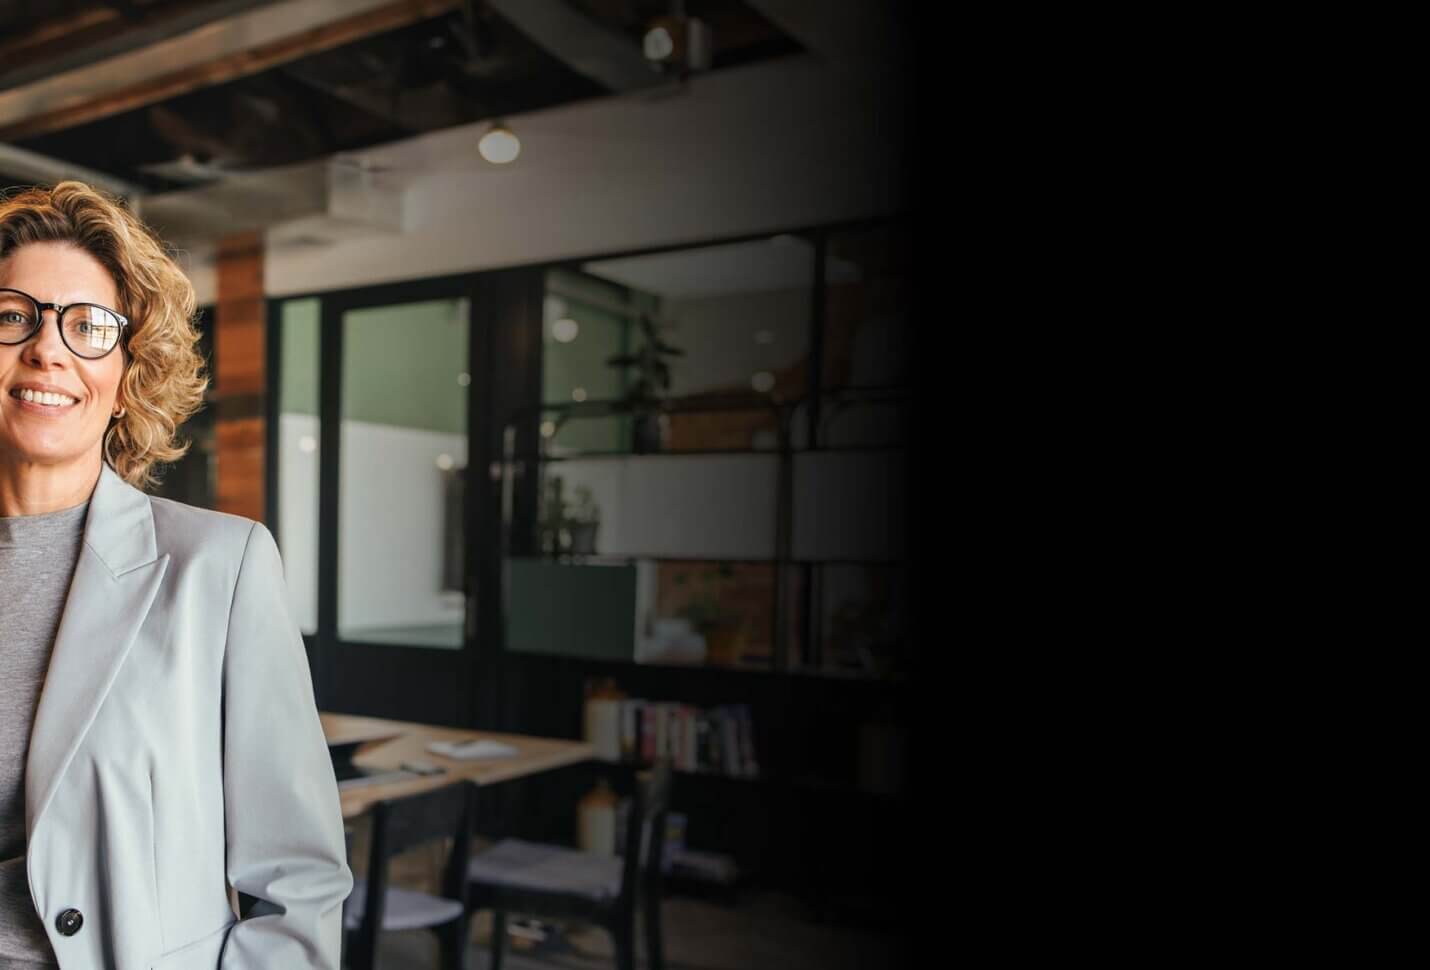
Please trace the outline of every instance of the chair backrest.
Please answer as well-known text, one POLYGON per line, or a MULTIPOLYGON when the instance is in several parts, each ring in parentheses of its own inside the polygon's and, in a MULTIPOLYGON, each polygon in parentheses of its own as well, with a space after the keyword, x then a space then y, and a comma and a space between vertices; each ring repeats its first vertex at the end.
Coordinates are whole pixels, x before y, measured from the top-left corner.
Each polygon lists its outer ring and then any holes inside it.
POLYGON ((672 765, 669 757, 655 760, 649 771, 637 772, 624 841, 625 850, 621 893, 624 904, 632 905, 638 880, 644 880, 649 891, 659 891, 667 814, 669 810, 672 776, 672 765))
POLYGON ((475 808, 475 785, 468 781, 455 781, 444 786, 416 794, 377 802, 371 809, 371 827, 365 905, 362 924, 358 930, 358 938, 374 940, 382 924, 384 904, 388 883, 388 863, 392 856, 419 845, 451 837, 453 844, 443 869, 441 895, 466 903, 466 861, 469 855, 475 808))

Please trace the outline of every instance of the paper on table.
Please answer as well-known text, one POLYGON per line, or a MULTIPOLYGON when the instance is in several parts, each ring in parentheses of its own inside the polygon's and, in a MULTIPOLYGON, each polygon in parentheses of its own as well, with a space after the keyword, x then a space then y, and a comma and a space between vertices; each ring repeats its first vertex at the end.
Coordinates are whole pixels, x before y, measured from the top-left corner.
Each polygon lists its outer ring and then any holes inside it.
POLYGON ((517 749, 510 745, 487 739, 475 739, 467 742, 453 742, 439 741, 429 742, 426 747, 428 751, 459 760, 468 760, 511 757, 518 754, 517 749))

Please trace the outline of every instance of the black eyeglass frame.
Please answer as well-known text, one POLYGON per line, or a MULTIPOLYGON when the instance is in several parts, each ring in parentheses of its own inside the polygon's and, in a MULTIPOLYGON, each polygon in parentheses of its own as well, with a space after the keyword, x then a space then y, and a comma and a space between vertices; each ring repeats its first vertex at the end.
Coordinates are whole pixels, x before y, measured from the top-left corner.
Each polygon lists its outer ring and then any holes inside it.
POLYGON ((0 293, 13 293, 28 300, 36 307, 35 324, 22 339, 11 341, 0 339, 0 345, 18 346, 28 342, 41 330, 44 324, 43 312, 48 309, 56 311, 56 324, 62 342, 70 352, 81 359, 90 360, 99 360, 105 358, 123 343, 128 331, 129 321, 126 316, 108 307, 98 304, 86 302, 78 302, 67 305, 39 301, 29 294, 16 289, 0 287, 0 293), (71 346, 65 335, 63 324, 64 315, 71 308, 80 306, 95 308, 113 316, 119 323, 120 333, 114 344, 102 353, 97 355, 88 355, 81 353, 71 346))

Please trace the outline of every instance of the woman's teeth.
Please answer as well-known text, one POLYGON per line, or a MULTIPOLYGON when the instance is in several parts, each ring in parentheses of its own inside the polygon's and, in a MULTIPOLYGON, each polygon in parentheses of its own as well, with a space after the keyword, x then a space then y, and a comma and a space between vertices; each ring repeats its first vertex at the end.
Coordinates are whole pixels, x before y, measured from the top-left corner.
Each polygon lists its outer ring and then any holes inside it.
POLYGON ((14 395, 23 401, 52 406, 67 406, 77 403, 77 399, 61 394, 49 392, 37 392, 30 389, 19 389, 14 395))

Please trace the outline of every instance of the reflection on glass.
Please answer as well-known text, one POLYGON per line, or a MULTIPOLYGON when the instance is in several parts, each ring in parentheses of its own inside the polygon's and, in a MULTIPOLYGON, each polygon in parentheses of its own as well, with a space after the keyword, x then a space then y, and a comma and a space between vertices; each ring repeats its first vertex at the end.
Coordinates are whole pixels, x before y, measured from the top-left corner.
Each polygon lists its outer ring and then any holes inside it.
POLYGON ((751 454, 714 455, 653 455, 560 460, 543 463, 535 548, 546 554, 577 554, 628 557, 767 559, 775 556, 779 461, 776 456, 751 454))
POLYGON ((852 388, 834 390, 825 395, 825 404, 821 414, 820 445, 826 448, 873 448, 890 447, 905 444, 911 405, 910 398, 881 398, 857 394, 852 388))
MULTIPOLYGON (((543 344, 543 402, 551 404, 610 401, 623 396, 622 372, 606 364, 609 358, 625 353, 627 336, 626 316, 620 288, 573 271, 559 268, 548 272, 544 309, 543 344)), ((568 422, 564 412, 554 410, 543 417, 545 454, 560 455, 581 452, 610 452, 623 449, 629 418, 622 417, 568 422)))
POLYGON ((318 521, 320 420, 319 407, 321 301, 315 298, 284 301, 280 309, 281 382, 279 390, 279 537, 290 600, 302 632, 313 635, 317 630, 318 521))
POLYGON ((814 245, 802 236, 782 237, 584 263, 548 273, 544 308, 542 450, 537 509, 531 557, 509 560, 508 648, 661 664, 701 664, 768 669, 773 665, 776 616, 779 458, 772 453, 785 444, 783 415, 806 390, 815 262, 814 245), (577 603, 593 622, 576 628, 550 608, 521 613, 520 604, 577 603))
POLYGON ((506 649, 516 652, 581 657, 641 664, 707 666, 769 670, 773 664, 773 629, 776 595, 774 563, 667 562, 646 558, 627 560, 588 558, 576 562, 533 557, 513 557, 507 561, 506 649))
POLYGON ((463 642, 462 490, 467 460, 468 309, 466 301, 452 299, 364 309, 343 315, 338 632, 342 640, 459 649, 463 642))
POLYGON ((905 664, 905 630, 904 570, 899 566, 883 564, 828 564, 821 567, 819 582, 822 638, 818 668, 825 673, 883 677, 902 672, 905 664))
POLYGON ((904 385, 910 377, 908 336, 911 311, 910 246, 905 229, 895 222, 869 229, 839 233, 829 239, 826 270, 826 306, 823 381, 826 388, 904 385))
POLYGON ((686 648, 696 653, 705 666, 769 668, 773 661, 773 637, 776 596, 776 567, 773 563, 719 562, 654 562, 656 595, 638 660, 648 663, 671 662, 665 658, 686 648))
POLYGON ((546 450, 553 457, 575 453, 740 450, 767 446, 780 427, 775 404, 796 400, 805 390, 814 264, 814 245, 799 236, 788 236, 633 257, 594 261, 550 273, 547 279, 544 401, 555 406, 577 400, 637 403, 670 400, 693 404, 754 402, 746 410, 661 415, 646 413, 580 420, 556 419, 546 450))

